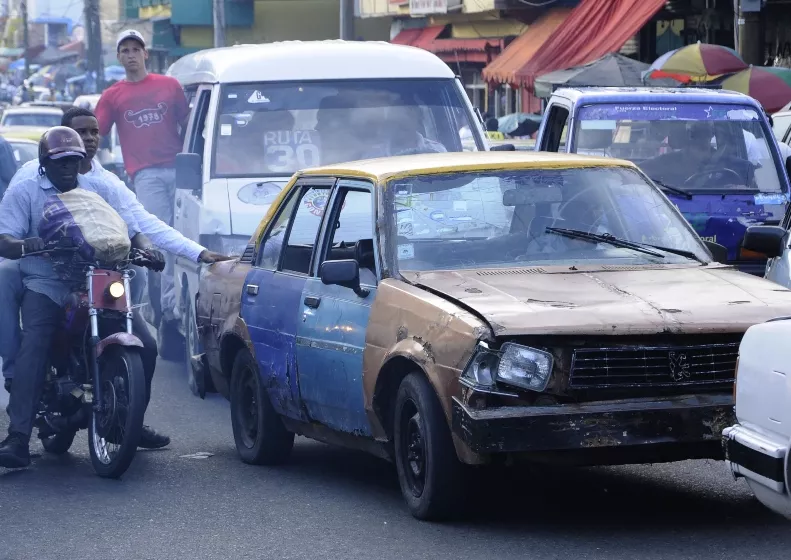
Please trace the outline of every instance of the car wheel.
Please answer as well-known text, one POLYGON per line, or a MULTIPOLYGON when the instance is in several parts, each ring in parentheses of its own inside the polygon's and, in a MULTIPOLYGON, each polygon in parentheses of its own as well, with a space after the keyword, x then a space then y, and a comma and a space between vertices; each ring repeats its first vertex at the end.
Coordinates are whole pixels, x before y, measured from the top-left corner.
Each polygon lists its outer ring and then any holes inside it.
POLYGON ((398 390, 394 411, 394 425, 395 461, 402 494, 413 517, 424 520, 440 520, 449 518, 456 511, 464 492, 461 484, 462 466, 457 457, 445 415, 432 386, 422 374, 415 372, 405 377, 398 390))
POLYGON ((243 462, 258 465, 272 465, 284 463, 289 457, 293 448, 294 434, 286 430, 279 416, 272 406, 267 393, 262 384, 257 364, 251 354, 246 350, 242 350, 236 356, 232 372, 230 397, 231 407, 232 427, 237 450, 243 462))

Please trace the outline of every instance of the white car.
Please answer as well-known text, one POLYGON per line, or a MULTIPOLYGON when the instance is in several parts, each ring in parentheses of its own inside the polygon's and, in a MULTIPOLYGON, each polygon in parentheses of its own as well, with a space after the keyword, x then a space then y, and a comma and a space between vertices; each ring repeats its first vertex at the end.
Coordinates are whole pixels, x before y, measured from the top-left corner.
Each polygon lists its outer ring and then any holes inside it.
POLYGON ((791 317, 784 317, 753 326, 747 330, 741 342, 737 367, 735 394, 737 424, 722 431, 726 455, 726 463, 735 477, 743 477, 760 502, 772 510, 791 519, 791 353, 784 352, 791 337, 791 317))

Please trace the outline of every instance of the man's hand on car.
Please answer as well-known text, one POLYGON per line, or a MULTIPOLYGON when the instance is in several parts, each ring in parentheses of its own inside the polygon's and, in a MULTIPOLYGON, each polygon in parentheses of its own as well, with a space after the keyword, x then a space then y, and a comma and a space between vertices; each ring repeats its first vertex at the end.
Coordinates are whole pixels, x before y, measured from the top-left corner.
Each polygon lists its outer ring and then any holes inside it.
POLYGON ((212 264, 216 262, 231 260, 233 257, 228 256, 208 250, 205 250, 200 253, 198 260, 202 263, 207 264, 212 264))

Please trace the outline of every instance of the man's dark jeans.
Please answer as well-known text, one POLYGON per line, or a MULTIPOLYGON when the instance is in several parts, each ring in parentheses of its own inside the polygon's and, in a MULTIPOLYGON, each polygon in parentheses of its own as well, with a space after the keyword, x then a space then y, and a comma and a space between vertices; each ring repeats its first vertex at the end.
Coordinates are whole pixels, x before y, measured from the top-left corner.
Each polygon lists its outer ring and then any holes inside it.
MULTIPOLYGON (((23 329, 21 346, 17 355, 16 370, 9 401, 8 412, 10 419, 8 433, 15 432, 30 437, 46 377, 46 370, 50 352, 57 329, 61 328, 63 320, 63 310, 48 297, 38 293, 26 290, 23 296, 21 309, 23 329)), ((157 355, 156 342, 150 333, 141 316, 136 314, 133 327, 134 331, 144 345, 141 354, 146 381, 146 406, 150 399, 152 378, 155 370, 157 355)))

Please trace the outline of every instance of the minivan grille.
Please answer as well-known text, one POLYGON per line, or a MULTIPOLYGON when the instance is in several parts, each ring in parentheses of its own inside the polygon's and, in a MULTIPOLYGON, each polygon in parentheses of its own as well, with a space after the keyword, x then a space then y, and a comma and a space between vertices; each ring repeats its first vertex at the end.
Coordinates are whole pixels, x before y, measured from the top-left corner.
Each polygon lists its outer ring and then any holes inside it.
POLYGON ((575 389, 584 389, 646 387, 673 387, 693 385, 710 385, 717 386, 734 381, 739 343, 731 343, 685 346, 595 348, 576 349, 573 354, 570 376, 570 388, 575 389))

